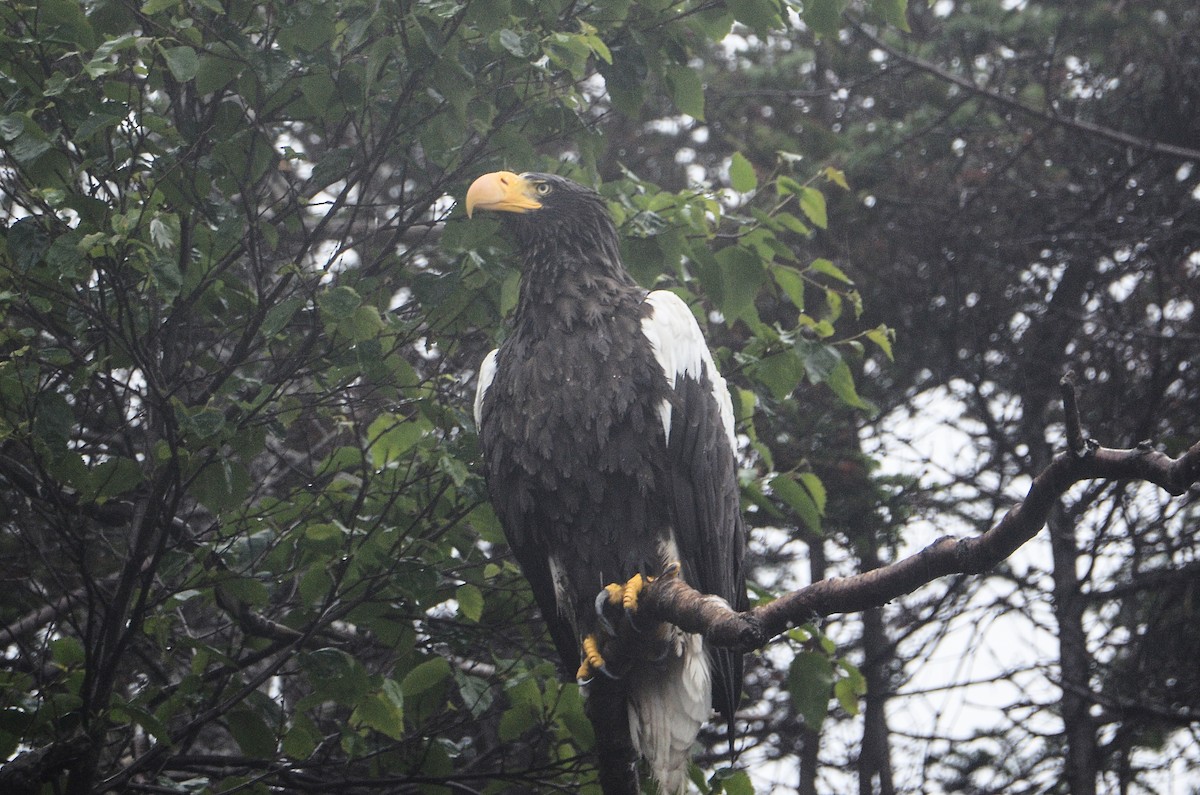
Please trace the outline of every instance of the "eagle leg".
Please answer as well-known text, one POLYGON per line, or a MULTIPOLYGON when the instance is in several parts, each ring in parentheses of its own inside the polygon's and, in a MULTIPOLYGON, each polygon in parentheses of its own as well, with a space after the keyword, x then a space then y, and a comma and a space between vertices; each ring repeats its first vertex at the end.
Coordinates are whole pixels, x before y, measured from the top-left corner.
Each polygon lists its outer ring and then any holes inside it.
POLYGON ((577 680, 585 683, 593 678, 597 671, 612 679, 620 678, 608 670, 605 660, 599 649, 599 642, 595 634, 588 634, 582 640, 582 655, 583 659, 576 675, 577 680))
MULTIPOLYGON (((633 617, 638 608, 638 601, 643 590, 658 578, 654 576, 644 575, 637 573, 622 586, 615 584, 607 585, 605 590, 610 596, 609 602, 614 589, 620 589, 620 603, 631 623, 637 629, 633 617)), ((680 575, 682 568, 680 561, 674 561, 667 565, 659 577, 666 578, 676 577, 680 575)))
MULTIPOLYGON (((594 607, 603 634, 617 641, 620 648, 622 635, 615 629, 614 620, 623 611, 627 625, 640 635, 644 631, 635 620, 640 595, 648 585, 655 581, 658 577, 636 573, 625 583, 609 583, 595 596, 594 607)), ((624 671, 612 669, 600 651, 601 634, 591 632, 582 639, 581 661, 575 678, 585 683, 593 678, 597 671, 611 679, 620 679, 624 671)), ((666 625, 659 625, 655 640, 665 643, 663 650, 648 658, 655 661, 663 660, 670 652, 669 633, 665 633, 666 625)), ((676 560, 665 567, 660 577, 675 577, 680 575, 682 567, 676 560)), ((618 654, 618 663, 623 662, 618 654)))

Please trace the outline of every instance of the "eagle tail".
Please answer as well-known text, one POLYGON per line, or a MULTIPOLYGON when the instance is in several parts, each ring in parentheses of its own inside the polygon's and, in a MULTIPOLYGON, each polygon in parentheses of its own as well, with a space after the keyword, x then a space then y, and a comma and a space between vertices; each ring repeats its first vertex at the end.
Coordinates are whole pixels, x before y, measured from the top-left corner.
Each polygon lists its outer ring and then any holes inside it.
POLYGON ((701 727, 708 718, 712 708, 712 694, 710 662, 701 635, 677 632, 672 651, 659 663, 641 668, 632 674, 627 702, 631 739, 640 756, 645 759, 662 795, 677 795, 686 791, 688 767, 692 748, 701 727))

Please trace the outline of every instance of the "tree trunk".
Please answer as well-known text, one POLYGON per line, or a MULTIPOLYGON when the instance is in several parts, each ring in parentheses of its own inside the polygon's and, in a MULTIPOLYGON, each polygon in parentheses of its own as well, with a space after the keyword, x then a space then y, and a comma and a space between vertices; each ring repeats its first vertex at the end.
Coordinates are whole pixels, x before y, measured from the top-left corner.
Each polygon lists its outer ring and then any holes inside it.
POLYGON ((882 608, 873 608, 863 613, 863 638, 864 660, 862 672, 866 681, 863 737, 858 768, 859 790, 862 795, 894 795, 895 791, 890 760, 889 731, 885 709, 890 693, 888 670, 892 658, 892 645, 885 632, 882 608))
POLYGON ((1083 626, 1084 601, 1081 597, 1076 569, 1078 553, 1074 521, 1062 507, 1061 501, 1051 513, 1048 522, 1053 554, 1053 580, 1054 610, 1059 629, 1062 707, 1066 748, 1064 777, 1071 795, 1096 795, 1097 747, 1095 722, 1091 714, 1090 658, 1083 626))

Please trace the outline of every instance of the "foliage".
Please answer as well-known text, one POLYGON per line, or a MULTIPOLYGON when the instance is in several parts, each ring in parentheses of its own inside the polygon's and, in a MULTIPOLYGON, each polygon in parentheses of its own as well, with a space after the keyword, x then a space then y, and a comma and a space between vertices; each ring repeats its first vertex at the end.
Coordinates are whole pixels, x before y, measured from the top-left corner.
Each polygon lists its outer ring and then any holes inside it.
MULTIPOLYGON (((601 125, 646 113, 661 95, 696 120, 706 115, 704 91, 690 60, 739 21, 762 31, 780 24, 782 8, 768 1, 742 4, 732 13, 708 4, 522 2, 255 3, 242 0, 41 0, 0 9, 0 193, 0 348, 0 543, 9 598, 0 610, 5 640, 0 741, 4 756, 32 749, 33 773, 7 769, 7 785, 45 791, 431 791, 466 781, 486 792, 595 788, 585 755, 591 740, 577 685, 557 681, 527 593, 482 496, 466 382, 514 302, 517 276, 488 222, 466 223, 452 202, 473 175, 501 165, 565 169, 586 182, 612 161, 601 125)), ((736 210, 696 190, 663 191, 631 172, 605 182, 637 278, 679 289, 707 319, 736 384, 741 426, 754 443, 747 494, 762 509, 793 513, 819 533, 826 497, 821 481, 798 462, 776 472, 769 441, 755 433, 755 414, 789 404, 801 384, 827 384, 843 403, 865 409, 851 374, 867 339, 891 354, 887 329, 836 332, 863 308, 849 277, 830 260, 795 253, 828 220, 827 191, 847 188, 840 170, 796 168, 784 157, 765 170, 740 157, 730 173, 736 210)), ((745 775, 729 774, 712 785, 747 792, 745 775)))

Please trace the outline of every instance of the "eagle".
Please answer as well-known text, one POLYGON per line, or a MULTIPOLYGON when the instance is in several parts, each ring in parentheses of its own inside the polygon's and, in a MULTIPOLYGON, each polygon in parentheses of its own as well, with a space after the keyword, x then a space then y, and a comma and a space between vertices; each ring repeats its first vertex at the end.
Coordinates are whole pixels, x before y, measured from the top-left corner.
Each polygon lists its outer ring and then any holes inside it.
MULTIPOLYGON (((589 716, 599 695, 626 711, 633 754, 621 763, 636 784, 635 766, 640 755, 663 794, 684 792, 691 746, 715 705, 732 727, 742 685, 742 656, 666 624, 651 628, 637 625, 637 590, 655 576, 682 576, 689 585, 742 611, 748 607, 743 561, 746 540, 736 476, 734 421, 730 396, 691 308, 673 291, 642 289, 622 264, 617 229, 601 195, 557 174, 498 171, 477 178, 464 198, 468 217, 481 210, 496 212, 523 262, 519 295, 510 333, 481 363, 474 408, 489 495, 514 555, 529 584, 564 668, 588 685, 589 716), (622 660, 605 660, 601 649, 626 620, 645 636, 639 653, 622 660)), ((596 737, 604 789, 604 741, 596 737)))

